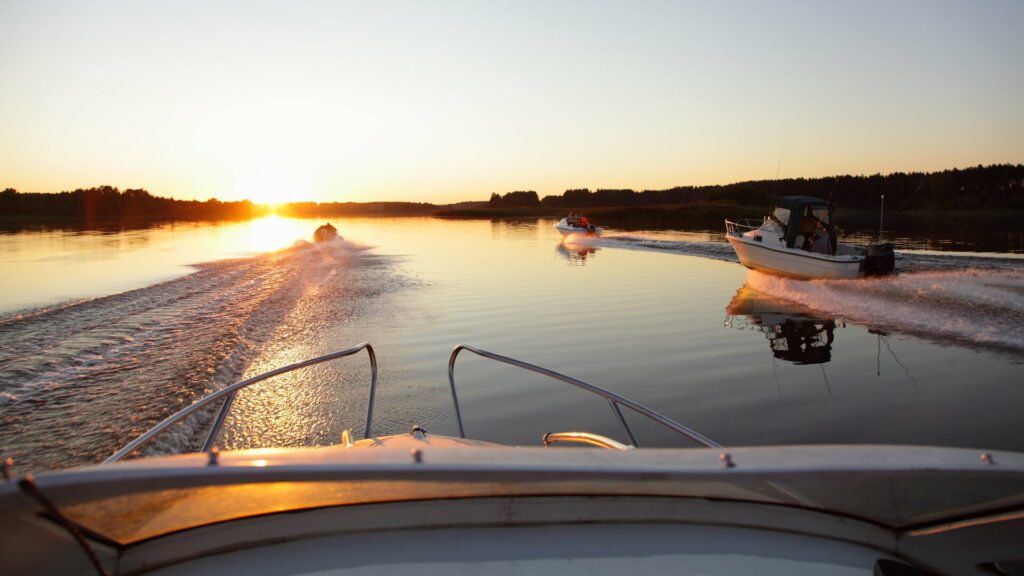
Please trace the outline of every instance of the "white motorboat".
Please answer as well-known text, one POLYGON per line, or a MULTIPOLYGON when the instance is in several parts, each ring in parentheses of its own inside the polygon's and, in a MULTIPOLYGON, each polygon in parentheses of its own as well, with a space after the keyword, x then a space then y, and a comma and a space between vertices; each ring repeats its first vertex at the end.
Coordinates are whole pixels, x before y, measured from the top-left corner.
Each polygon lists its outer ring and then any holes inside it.
POLYGON ((590 223, 588 217, 573 215, 572 214, 558 221, 554 226, 561 234, 566 235, 574 234, 593 235, 600 235, 603 229, 590 223))
POLYGON ((313 236, 316 243, 328 242, 338 238, 338 231, 331 223, 326 223, 316 229, 313 236))
POLYGON ((778 199, 771 214, 761 222, 747 220, 733 221, 726 220, 726 238, 736 253, 741 263, 748 268, 774 274, 803 279, 844 279, 892 273, 895 267, 895 255, 892 244, 873 244, 866 247, 836 242, 837 228, 834 221, 832 205, 818 198, 799 196, 786 196, 778 199))
POLYGON ((350 349, 290 365, 230 386, 177 413, 99 465, 18 478, 5 466, 6 483, 0 484, 0 574, 147 575, 244 574, 603 574, 1010 574, 1021 566, 1024 525, 1024 454, 917 446, 771 446, 726 448, 667 417, 613 393, 553 371, 468 346, 456 346, 449 360, 448 375, 459 436, 436 436, 418 427, 406 434, 377 437, 372 434, 377 368, 373 347, 365 343, 350 349), (218 451, 218 435, 236 392, 256 381, 364 351, 369 355, 371 383, 363 438, 344 431, 335 446, 218 451), (606 399, 622 429, 622 441, 578 430, 544 435, 536 447, 513 447, 466 439, 455 386, 454 363, 463 350, 582 388, 606 399), (639 448, 636 432, 623 413, 666 427, 699 447, 639 448), (186 437, 175 426, 209 423, 190 454, 156 455, 186 437))

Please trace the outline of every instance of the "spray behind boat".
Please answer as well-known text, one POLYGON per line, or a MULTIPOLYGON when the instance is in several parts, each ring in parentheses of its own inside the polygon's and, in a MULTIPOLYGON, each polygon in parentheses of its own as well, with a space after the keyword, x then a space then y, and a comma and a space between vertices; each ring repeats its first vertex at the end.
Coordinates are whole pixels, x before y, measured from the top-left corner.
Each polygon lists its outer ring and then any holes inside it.
POLYGON ((894 245, 891 243, 884 243, 880 242, 883 233, 884 211, 884 193, 881 197, 880 219, 878 243, 872 243, 867 246, 867 254, 865 258, 863 266, 865 275, 870 276, 892 274, 895 268, 895 258, 894 245))

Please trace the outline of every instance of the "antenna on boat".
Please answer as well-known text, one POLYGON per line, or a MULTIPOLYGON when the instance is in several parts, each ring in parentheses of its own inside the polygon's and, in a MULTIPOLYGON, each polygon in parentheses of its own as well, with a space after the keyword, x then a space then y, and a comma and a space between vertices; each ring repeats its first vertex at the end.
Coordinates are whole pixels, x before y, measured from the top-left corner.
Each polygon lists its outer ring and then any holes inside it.
POLYGON ((914 190, 909 195, 904 198, 902 203, 898 206, 897 211, 902 210, 907 205, 910 200, 922 187, 926 180, 922 180, 914 190))
POLYGON ((777 196, 777 190, 778 182, 784 150, 784 146, 780 150, 775 177, 775 178, 772 182, 770 203, 768 207, 768 213, 772 214, 775 204, 777 196))
POLYGON ((839 178, 838 174, 834 180, 833 185, 828 198, 827 201, 828 204, 831 204, 834 193, 838 183, 839 178))
POLYGON ((884 201, 885 195, 881 193, 880 217, 879 235, 878 236, 879 242, 881 242, 884 228, 883 229, 884 207, 884 201))

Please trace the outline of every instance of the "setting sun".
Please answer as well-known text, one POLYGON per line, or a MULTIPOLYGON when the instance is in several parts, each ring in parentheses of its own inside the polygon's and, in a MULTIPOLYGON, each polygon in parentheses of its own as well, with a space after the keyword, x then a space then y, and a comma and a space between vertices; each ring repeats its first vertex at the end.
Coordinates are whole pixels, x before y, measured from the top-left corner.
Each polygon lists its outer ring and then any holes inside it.
POLYGON ((236 198, 243 198, 259 204, 275 204, 293 201, 301 201, 311 198, 312 187, 309 175, 284 162, 271 159, 264 162, 253 162, 236 169, 233 178, 234 194, 236 198))

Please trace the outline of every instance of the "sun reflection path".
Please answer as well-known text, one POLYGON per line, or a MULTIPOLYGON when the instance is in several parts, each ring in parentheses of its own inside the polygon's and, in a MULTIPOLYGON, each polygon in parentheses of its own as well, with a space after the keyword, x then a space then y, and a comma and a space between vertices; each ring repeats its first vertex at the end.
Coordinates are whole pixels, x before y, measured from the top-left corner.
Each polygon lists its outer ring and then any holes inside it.
POLYGON ((297 241, 309 239, 313 230, 306 230, 307 223, 285 218, 275 215, 265 217, 251 221, 249 228, 250 239, 249 244, 253 252, 270 252, 293 246, 297 241))

